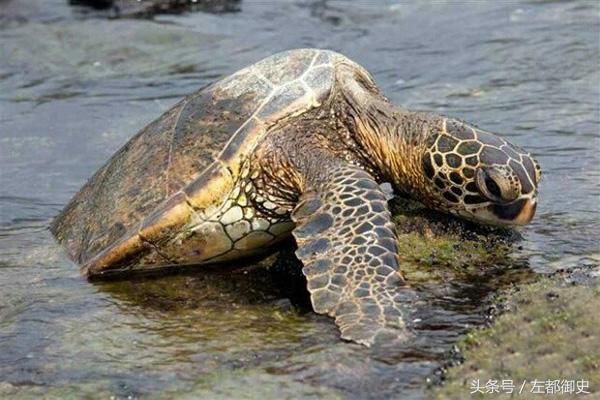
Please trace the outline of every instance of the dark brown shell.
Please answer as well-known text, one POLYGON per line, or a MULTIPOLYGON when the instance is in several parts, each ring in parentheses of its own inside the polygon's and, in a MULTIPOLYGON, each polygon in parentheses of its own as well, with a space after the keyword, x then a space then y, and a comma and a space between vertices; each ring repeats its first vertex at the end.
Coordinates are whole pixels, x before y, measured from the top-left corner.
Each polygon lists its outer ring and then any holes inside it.
POLYGON ((268 58, 209 86, 184 99, 138 133, 114 155, 85 185, 53 222, 51 228, 60 243, 65 245, 72 259, 87 268, 102 269, 134 255, 145 247, 152 246, 152 241, 139 234, 141 229, 159 237, 187 222, 189 214, 218 204, 229 192, 239 172, 240 164, 264 136, 270 126, 283 117, 300 114, 320 105, 329 94, 334 81, 333 60, 339 56, 332 52, 307 49, 284 52, 268 58))

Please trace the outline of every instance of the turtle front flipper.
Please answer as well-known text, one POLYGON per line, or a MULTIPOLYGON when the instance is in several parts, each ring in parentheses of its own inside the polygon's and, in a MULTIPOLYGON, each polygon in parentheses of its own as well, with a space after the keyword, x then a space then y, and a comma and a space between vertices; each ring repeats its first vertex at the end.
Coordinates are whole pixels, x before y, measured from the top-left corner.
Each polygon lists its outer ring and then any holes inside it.
POLYGON ((303 272, 306 277, 313 307, 316 312, 334 317, 344 339, 370 346, 378 336, 385 335, 388 340, 394 338, 405 339, 410 335, 403 321, 400 305, 406 299, 404 281, 399 272, 396 237, 384 193, 374 179, 367 172, 348 164, 338 163, 324 175, 322 171, 305 177, 307 186, 291 216, 297 227, 293 232, 298 245, 297 255, 304 265, 303 272))

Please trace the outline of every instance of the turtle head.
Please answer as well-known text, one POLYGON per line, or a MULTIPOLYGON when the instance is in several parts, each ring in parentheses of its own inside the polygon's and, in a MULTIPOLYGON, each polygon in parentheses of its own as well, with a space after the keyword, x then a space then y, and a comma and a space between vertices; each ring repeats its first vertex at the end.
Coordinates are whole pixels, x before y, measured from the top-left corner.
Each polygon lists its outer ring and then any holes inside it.
POLYGON ((541 177, 541 170, 538 163, 528 153, 497 136, 454 119, 444 119, 441 131, 431 133, 426 142, 426 148, 422 155, 421 164, 426 183, 426 189, 422 200, 430 206, 477 222, 495 225, 523 225, 530 222, 535 213, 537 198, 537 187, 541 177))

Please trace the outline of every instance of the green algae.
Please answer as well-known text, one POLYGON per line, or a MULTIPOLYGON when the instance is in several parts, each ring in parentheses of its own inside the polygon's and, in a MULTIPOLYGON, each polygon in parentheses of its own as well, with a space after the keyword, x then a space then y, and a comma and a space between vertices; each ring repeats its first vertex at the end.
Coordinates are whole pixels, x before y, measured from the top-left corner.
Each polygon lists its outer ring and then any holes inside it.
MULTIPOLYGON (((586 398, 600 398, 600 338, 598 330, 600 319, 597 311, 600 307, 600 284, 594 283, 585 286, 569 284, 558 278, 544 278, 538 282, 520 287, 507 295, 507 306, 510 311, 500 316, 493 326, 476 330, 466 335, 459 344, 465 359, 463 364, 449 370, 444 387, 432 389, 432 399, 449 399, 482 398, 506 399, 513 398, 510 393, 476 394, 470 397, 473 383, 479 380, 482 385, 490 379, 500 381, 504 379, 519 383, 536 380, 581 380, 589 382, 589 392, 594 393, 586 398)), ((568 398, 569 394, 558 394, 553 397, 544 394, 544 398, 568 398)), ((531 386, 526 386, 527 393, 522 396, 531 396, 531 386)))
POLYGON ((535 278, 523 260, 519 259, 517 249, 520 236, 515 231, 482 227, 427 209, 419 203, 404 198, 396 198, 392 203, 393 218, 398 236, 398 250, 401 263, 401 269, 408 281, 414 283, 439 283, 458 278, 464 281, 481 280, 485 283, 487 277, 496 277, 510 271, 506 280, 497 282, 497 288, 513 283, 530 281, 535 278))

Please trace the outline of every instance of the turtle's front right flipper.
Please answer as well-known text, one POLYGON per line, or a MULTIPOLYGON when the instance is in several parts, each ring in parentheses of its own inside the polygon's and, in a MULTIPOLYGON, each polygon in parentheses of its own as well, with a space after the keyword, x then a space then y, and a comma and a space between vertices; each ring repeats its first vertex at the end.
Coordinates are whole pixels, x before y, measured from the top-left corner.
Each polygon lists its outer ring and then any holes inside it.
POLYGON ((384 335, 389 339, 396 338, 405 339, 410 335, 404 323, 400 306, 408 295, 398 268, 397 244, 390 213, 387 207, 385 194, 369 174, 353 165, 336 163, 327 173, 305 173, 306 188, 291 216, 297 226, 293 233, 298 245, 297 255, 304 265, 303 272, 306 277, 313 307, 316 312, 334 317, 343 338, 369 346, 374 342, 377 336, 384 335))

